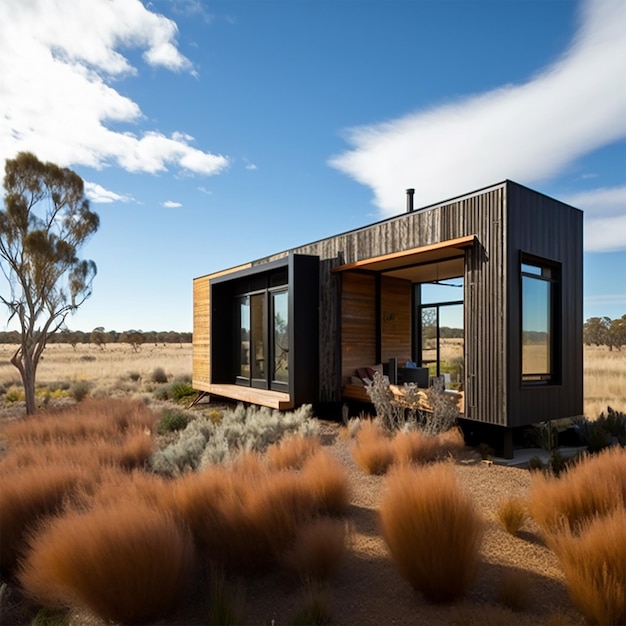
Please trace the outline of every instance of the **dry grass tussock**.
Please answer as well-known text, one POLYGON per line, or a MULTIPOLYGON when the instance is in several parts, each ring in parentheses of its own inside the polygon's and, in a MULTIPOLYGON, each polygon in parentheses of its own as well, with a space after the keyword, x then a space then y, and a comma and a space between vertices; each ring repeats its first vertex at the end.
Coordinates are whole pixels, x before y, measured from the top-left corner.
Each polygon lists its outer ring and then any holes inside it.
POLYGON ((547 543, 558 557, 564 572, 571 598, 590 624, 626 624, 626 449, 615 447, 584 458, 558 479, 548 479, 540 475, 533 477, 529 501, 530 512, 542 529, 547 543))
POLYGON ((45 606, 63 606, 79 603, 105 619, 128 624, 140 623, 169 615, 183 598, 192 575, 194 560, 194 547, 191 535, 171 513, 129 501, 107 506, 98 506, 85 513, 67 513, 61 517, 51 519, 31 537, 29 550, 20 573, 20 581, 27 592, 45 606))
POLYGON ((301 526, 318 515, 342 513, 348 505, 347 477, 341 465, 322 450, 307 459, 300 471, 273 470, 250 454, 246 454, 230 469, 217 466, 208 467, 199 473, 190 473, 177 480, 174 487, 175 505, 201 546, 206 559, 220 563, 226 570, 244 574, 254 574, 267 571, 275 567, 286 547, 292 545, 301 526))
POLYGON ((610 625, 626 624, 626 509, 622 507, 616 509, 604 516, 589 519, 580 526, 577 535, 567 530, 549 535, 548 542, 557 555, 563 568, 572 600, 582 613, 589 624, 610 625))
POLYGON ((483 531, 483 523, 471 502, 457 483, 452 467, 442 463, 426 467, 401 467, 388 476, 388 488, 380 507, 380 516, 384 538, 400 572, 417 592, 421 593, 431 602, 451 602, 466 593, 475 577, 483 531))
POLYGON ((557 533, 564 529, 575 533, 590 520, 599 515, 605 515, 616 509, 624 508, 626 501, 626 448, 614 447, 605 450, 596 455, 584 457, 580 462, 570 468, 559 478, 551 478, 537 472, 533 478, 528 500, 529 512, 545 533, 557 533))
POLYGON ((355 462, 363 469, 370 474, 377 475, 385 474, 392 465, 399 464, 421 464, 428 463, 455 455, 464 449, 464 441, 461 432, 455 428, 438 435, 429 435, 420 430, 389 432, 384 429, 375 421, 364 420, 356 434, 354 443, 351 450, 355 462))
POLYGON ((502 527, 511 535, 516 535, 520 529, 527 515, 525 502, 522 498, 511 496, 502 501, 497 509, 496 516, 502 527))
POLYGON ((268 447, 266 454, 266 461, 269 467, 273 469, 300 469, 306 460, 318 451, 320 445, 319 438, 315 437, 305 437, 301 435, 291 435, 283 439, 279 442, 268 447))

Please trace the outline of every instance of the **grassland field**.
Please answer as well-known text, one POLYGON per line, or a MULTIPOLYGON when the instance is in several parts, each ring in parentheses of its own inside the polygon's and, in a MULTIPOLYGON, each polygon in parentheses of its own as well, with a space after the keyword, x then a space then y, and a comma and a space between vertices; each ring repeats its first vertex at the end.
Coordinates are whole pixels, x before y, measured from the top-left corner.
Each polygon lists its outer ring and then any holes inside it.
MULTIPOLYGON (((138 352, 134 352, 129 345, 111 344, 102 349, 90 344, 79 344, 75 349, 68 344, 50 344, 46 348, 37 373, 37 384, 41 394, 45 394, 45 388, 64 386, 80 381, 88 381, 91 385, 91 395, 103 396, 112 395, 138 396, 153 393, 155 386, 151 378, 155 368, 162 368, 170 381, 178 379, 191 380, 192 368, 192 344, 170 344, 144 345, 138 352)), ((584 346, 584 414, 592 420, 609 406, 626 413, 626 349, 610 351, 606 346, 584 346)), ((0 401, 6 402, 7 391, 13 390, 12 398, 18 397, 21 385, 19 374, 9 360, 17 346, 0 344, 0 401)), ((442 360, 458 358, 463 354, 459 339, 444 340, 442 348, 442 360)))

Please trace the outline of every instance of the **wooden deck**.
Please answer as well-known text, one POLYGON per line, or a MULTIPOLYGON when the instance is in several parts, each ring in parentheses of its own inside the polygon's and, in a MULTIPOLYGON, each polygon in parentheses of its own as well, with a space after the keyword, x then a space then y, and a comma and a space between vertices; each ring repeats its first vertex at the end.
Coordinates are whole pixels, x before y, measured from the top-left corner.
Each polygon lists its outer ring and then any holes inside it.
POLYGON ((294 408, 294 405, 290 398, 289 394, 276 391, 259 389, 243 386, 231 384, 209 384, 206 390, 209 394, 218 396, 234 400, 258 405, 281 410, 286 410, 294 408))

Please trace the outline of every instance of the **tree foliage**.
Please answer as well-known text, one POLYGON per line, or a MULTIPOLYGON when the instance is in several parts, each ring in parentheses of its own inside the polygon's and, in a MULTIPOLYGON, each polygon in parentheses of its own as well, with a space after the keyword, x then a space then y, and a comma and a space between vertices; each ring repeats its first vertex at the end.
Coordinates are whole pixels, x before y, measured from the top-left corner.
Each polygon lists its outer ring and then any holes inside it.
POLYGON ((611 351, 614 348, 620 350, 622 346, 626 345, 626 314, 619 318, 612 320, 608 317, 593 317, 588 319, 583 326, 583 338, 586 345, 603 345, 608 346, 611 351))
POLYGON ((0 294, 0 299, 9 309, 9 321, 16 319, 20 329, 20 344, 11 360, 20 373, 24 387, 27 413, 33 413, 35 409, 35 379, 37 366, 49 337, 61 329, 68 314, 74 311, 89 297, 96 267, 93 261, 79 259, 76 252, 99 227, 99 217, 91 210, 84 192, 83 180, 74 172, 51 163, 43 163, 29 152, 20 152, 15 158, 6 160, 4 182, 4 209, 0 211, 0 266, 8 284, 8 291, 0 294))

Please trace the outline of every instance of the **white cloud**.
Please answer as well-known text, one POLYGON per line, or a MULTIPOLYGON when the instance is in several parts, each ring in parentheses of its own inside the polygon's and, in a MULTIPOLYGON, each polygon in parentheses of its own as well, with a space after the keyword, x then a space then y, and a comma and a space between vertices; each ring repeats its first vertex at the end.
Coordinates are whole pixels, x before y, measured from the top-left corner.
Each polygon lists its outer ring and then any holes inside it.
POLYGON ((175 133, 169 137, 154 131, 138 131, 138 125, 145 121, 138 104, 118 91, 116 79, 139 72, 122 53, 127 49, 140 49, 147 65, 175 71, 193 71, 192 63, 176 48, 177 28, 175 22, 149 10, 138 0, 82 0, 78 2, 51 2, 47 0, 3 0, 0 5, 0 162, 22 150, 33 151, 40 159, 53 161, 61 165, 83 165, 99 168, 113 163, 134 172, 159 172, 174 166, 186 171, 202 174, 217 174, 228 166, 228 158, 201 150, 191 144, 193 139, 184 133, 175 133), (110 122, 129 124, 129 131, 112 130, 110 122))
MULTIPOLYGON (((508 86, 379 124, 358 127, 348 131, 347 139, 353 148, 331 159, 330 164, 373 190, 375 203, 383 214, 400 213, 403 207, 405 188, 416 187, 415 205, 422 206, 508 178, 527 184, 547 179, 559 173, 576 159, 609 143, 626 137, 626 39, 623 27, 626 22, 626 4, 621 0, 586 0, 582 6, 580 28, 571 46, 560 59, 524 84, 508 86)), ((611 246, 626 247, 626 229, 619 213, 611 219, 620 232, 613 233, 611 246)), ((593 232, 588 234, 587 245, 600 246, 593 232)), ((604 225, 594 221, 594 230, 604 225)))
POLYGON ((253 163, 247 163, 245 167, 245 169, 250 171, 254 171, 258 169, 257 165, 253 163))
POLYGON ((92 203, 110 203, 118 201, 121 202, 127 202, 133 199, 129 196, 121 195, 109 190, 94 182, 84 181, 84 188, 85 194, 92 203))
POLYGON ((585 249, 589 251, 608 251, 626 248, 626 185, 609 188, 600 188, 579 193, 564 197, 564 201, 584 211, 585 231, 584 230, 585 249))
POLYGON ((162 206, 166 208, 178 208, 182 206, 183 205, 179 202, 169 200, 162 202, 162 206))

